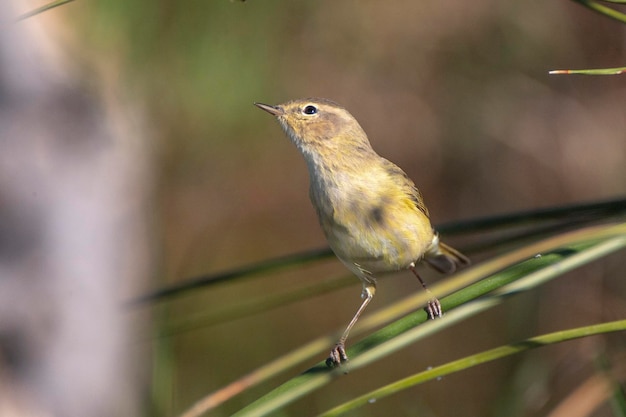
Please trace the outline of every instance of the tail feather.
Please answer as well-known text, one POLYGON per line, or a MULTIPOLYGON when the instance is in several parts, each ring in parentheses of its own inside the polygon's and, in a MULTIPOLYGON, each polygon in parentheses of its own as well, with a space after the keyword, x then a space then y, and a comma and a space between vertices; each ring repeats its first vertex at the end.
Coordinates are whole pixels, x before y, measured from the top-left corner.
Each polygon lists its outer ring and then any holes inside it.
POLYGON ((433 239, 433 243, 424 256, 424 261, 436 270, 442 273, 446 273, 447 274, 455 272, 458 268, 465 267, 471 263, 468 257, 467 257, 457 250, 439 241, 438 236, 433 239))

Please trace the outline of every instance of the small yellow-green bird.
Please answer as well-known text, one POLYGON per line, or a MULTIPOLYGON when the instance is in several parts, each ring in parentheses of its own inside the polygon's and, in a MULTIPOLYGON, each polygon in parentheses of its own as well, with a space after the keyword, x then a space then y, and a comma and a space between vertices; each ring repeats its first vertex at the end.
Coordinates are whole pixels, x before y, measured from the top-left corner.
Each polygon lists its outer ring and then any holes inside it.
MULTIPOLYGON (((254 104, 276 117, 283 129, 305 158, 310 177, 310 198, 317 212, 321 226, 333 252, 363 283, 362 304, 331 352, 326 362, 329 367, 335 367, 348 360, 345 348, 345 342, 351 329, 375 294, 377 273, 408 269, 413 272, 427 291, 427 287, 416 271, 415 264, 422 259, 441 273, 452 273, 460 266, 469 264, 469 259, 456 250, 442 243, 430 223, 429 214, 419 190, 399 167, 378 155, 373 149, 364 131, 356 120, 346 109, 332 101, 320 97, 295 100, 275 106, 259 103, 254 104)), ((433 296, 425 309, 430 319, 442 316, 441 303, 433 296)))

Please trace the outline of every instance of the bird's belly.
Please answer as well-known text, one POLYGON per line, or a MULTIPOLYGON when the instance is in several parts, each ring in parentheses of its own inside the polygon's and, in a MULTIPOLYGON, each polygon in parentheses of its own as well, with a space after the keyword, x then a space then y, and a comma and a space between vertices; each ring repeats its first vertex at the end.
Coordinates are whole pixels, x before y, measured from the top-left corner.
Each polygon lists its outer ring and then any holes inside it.
POLYGON ((420 259, 432 241, 433 232, 428 220, 418 219, 420 220, 408 225, 385 226, 367 221, 363 222, 355 222, 345 226, 335 227, 325 231, 332 250, 343 262, 355 264, 372 273, 393 271, 406 268, 412 263, 420 259))
POLYGON ((316 209, 320 223, 331 248, 340 259, 354 271, 365 270, 371 273, 392 271, 406 268, 412 263, 420 260, 433 240, 433 231, 427 214, 418 208, 413 199, 402 189, 398 189, 393 182, 372 181, 373 176, 358 177, 327 184, 322 184, 312 181, 310 192, 311 200, 316 209))

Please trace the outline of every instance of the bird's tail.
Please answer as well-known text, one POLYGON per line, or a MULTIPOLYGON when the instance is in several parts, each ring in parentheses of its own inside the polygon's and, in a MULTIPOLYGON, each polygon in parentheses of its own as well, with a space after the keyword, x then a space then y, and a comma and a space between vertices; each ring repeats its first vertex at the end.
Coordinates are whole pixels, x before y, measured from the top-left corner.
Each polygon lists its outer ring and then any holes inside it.
POLYGON ((453 273, 459 268, 469 265, 471 263, 468 257, 467 257, 457 250, 439 241, 438 235, 435 234, 435 236, 431 245, 424 255, 424 261, 436 270, 442 273, 453 273))

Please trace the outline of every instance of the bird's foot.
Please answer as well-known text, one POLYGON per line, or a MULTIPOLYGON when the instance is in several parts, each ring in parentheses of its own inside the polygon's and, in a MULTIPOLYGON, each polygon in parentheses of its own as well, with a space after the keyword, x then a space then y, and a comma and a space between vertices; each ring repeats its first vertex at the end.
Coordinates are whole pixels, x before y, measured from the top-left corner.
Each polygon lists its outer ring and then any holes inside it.
POLYGON ((344 343, 337 343, 331 351, 326 361, 326 365, 330 368, 334 368, 340 366, 348 361, 348 357, 346 353, 344 343))
POLYGON ((433 320, 438 317, 442 317, 443 316, 443 312, 442 307, 440 302, 437 298, 433 298, 429 300, 425 309, 429 319, 433 320))

